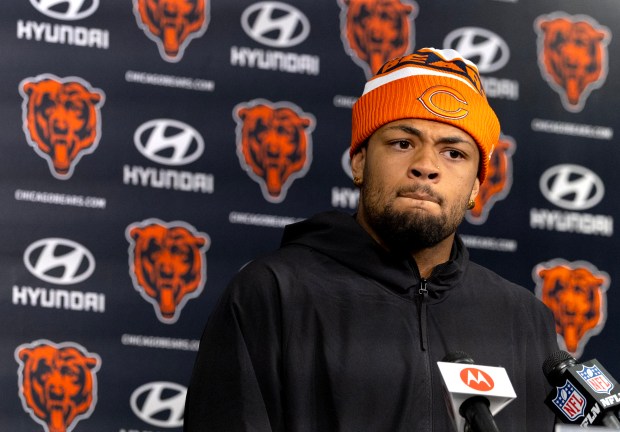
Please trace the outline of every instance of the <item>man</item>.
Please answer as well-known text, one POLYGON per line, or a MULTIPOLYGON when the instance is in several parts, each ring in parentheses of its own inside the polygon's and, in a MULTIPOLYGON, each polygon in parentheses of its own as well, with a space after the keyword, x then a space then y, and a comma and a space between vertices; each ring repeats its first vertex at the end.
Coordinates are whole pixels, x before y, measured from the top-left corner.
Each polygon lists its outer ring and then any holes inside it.
POLYGON ((452 50, 423 49, 385 64, 368 84, 353 109, 351 164, 355 183, 360 189, 360 205, 355 216, 334 212, 324 213, 285 228, 281 249, 246 266, 233 280, 210 318, 202 340, 186 402, 185 431, 226 431, 336 431, 365 432, 424 431, 449 432, 452 428, 436 362, 456 351, 465 351, 479 364, 505 367, 518 397, 495 417, 501 431, 552 431, 553 415, 542 403, 549 389, 540 367, 549 354, 558 350, 551 313, 529 291, 468 260, 468 252, 455 232, 485 179, 489 158, 500 132, 499 122, 486 100, 476 67, 452 50))

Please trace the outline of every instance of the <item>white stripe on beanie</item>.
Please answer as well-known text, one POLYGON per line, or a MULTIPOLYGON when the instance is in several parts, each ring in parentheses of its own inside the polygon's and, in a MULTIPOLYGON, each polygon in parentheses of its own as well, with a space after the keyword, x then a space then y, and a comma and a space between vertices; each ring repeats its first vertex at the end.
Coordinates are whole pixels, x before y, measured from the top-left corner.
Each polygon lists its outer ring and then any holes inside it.
POLYGON ((453 73, 445 72, 412 65, 410 66, 402 67, 392 72, 385 75, 379 76, 366 83, 363 94, 364 95, 377 88, 388 83, 396 80, 414 76, 421 76, 426 75, 435 76, 439 76, 451 79, 456 79, 469 86, 473 91, 478 92, 478 90, 467 80, 453 73))

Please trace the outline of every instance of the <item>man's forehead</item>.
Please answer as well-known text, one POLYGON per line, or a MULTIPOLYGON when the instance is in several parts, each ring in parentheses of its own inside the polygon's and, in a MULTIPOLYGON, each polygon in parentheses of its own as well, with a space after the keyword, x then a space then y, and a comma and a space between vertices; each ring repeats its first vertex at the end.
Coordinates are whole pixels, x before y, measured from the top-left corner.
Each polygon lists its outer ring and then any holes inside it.
POLYGON ((375 134, 379 134, 392 131, 401 131, 410 134, 424 137, 431 135, 436 138, 446 138, 457 139, 462 142, 467 143, 477 148, 475 141, 467 132, 455 126, 445 123, 437 121, 411 118, 412 119, 400 119, 386 124, 375 131, 375 134))

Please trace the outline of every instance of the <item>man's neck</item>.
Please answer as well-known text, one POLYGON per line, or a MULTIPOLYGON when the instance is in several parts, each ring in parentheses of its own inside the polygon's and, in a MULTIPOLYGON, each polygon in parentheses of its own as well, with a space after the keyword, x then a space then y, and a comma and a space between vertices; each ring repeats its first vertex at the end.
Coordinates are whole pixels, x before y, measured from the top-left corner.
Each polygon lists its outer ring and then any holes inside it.
POLYGON ((430 277, 435 267, 446 262, 450 259, 451 252, 454 240, 454 233, 433 247, 427 248, 412 252, 412 257, 416 263, 421 277, 426 279, 430 277))
MULTIPOLYGON (((432 272, 435 267, 448 261, 450 257, 455 234, 453 233, 437 244, 431 247, 417 250, 411 252, 411 256, 416 263, 422 278, 429 278, 432 272)), ((386 250, 390 250, 390 246, 385 243, 371 226, 362 218, 358 212, 356 219, 358 222, 371 236, 378 243, 386 250)))

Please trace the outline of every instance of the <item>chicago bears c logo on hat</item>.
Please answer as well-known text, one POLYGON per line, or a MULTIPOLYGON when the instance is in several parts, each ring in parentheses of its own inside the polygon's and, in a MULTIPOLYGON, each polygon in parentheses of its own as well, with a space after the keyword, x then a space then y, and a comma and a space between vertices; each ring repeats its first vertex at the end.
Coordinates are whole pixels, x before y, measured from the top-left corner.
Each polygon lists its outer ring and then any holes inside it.
POLYGON ((312 158, 312 146, 311 133, 314 128, 315 120, 311 114, 305 113, 298 107, 288 102, 273 103, 259 99, 239 104, 233 109, 233 116, 237 124, 237 152, 242 166, 254 180, 259 183, 265 199, 273 204, 284 201, 287 191, 294 179, 302 177, 310 167, 312 158))
POLYGON ((45 340, 38 340, 29 344, 20 345, 15 351, 15 358, 20 365, 18 372, 19 384, 19 394, 25 411, 48 432, 63 432, 72 430, 78 421, 89 417, 94 409, 97 399, 97 383, 96 374, 102 363, 98 355, 87 351, 84 347, 74 343, 64 343, 58 344, 45 340))
POLYGON ((587 262, 574 262, 570 263, 561 259, 557 259, 539 264, 533 269, 533 278, 536 282, 536 294, 552 311, 554 315, 560 346, 564 345, 565 349, 577 358, 581 355, 589 338, 599 333, 603 329, 606 319, 606 293, 610 280, 609 275, 587 262))
POLYGON ((157 43, 162 58, 169 62, 177 62, 181 60, 185 50, 190 41, 203 35, 207 28, 209 19, 208 10, 210 0, 134 0, 134 12, 138 25, 148 37, 157 43))
POLYGON ((607 47, 611 34, 607 28, 598 24, 593 18, 584 15, 570 16, 560 12, 538 17, 535 22, 535 29, 538 34, 538 62, 543 77, 555 91, 560 94, 562 103, 565 109, 572 112, 581 112, 592 90, 602 87, 606 79, 608 68, 608 56, 607 47))
POLYGON ((341 37, 348 55, 360 66, 364 69, 367 78, 371 77, 387 60, 404 55, 414 47, 414 36, 413 22, 418 10, 417 4, 413 1, 393 0, 339 0, 341 11, 340 19, 341 25, 341 37))
POLYGON ((464 97, 456 90, 446 86, 433 86, 425 91, 418 99, 427 110, 438 117, 455 120, 461 119, 467 116, 469 112, 467 109, 468 104, 464 97))
POLYGON ((37 154, 47 160, 52 176, 64 180, 71 178, 76 165, 83 155, 94 152, 98 145, 101 135, 101 121, 100 108, 104 100, 104 93, 80 78, 75 77, 59 78, 49 73, 25 79, 19 84, 19 90, 24 100, 22 105, 23 127, 27 140, 37 154))

